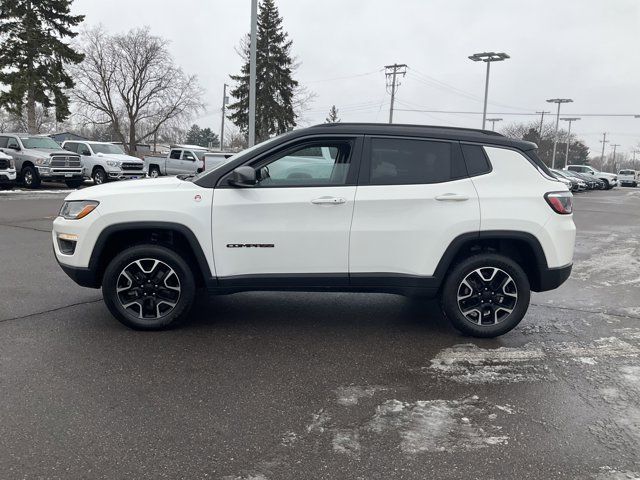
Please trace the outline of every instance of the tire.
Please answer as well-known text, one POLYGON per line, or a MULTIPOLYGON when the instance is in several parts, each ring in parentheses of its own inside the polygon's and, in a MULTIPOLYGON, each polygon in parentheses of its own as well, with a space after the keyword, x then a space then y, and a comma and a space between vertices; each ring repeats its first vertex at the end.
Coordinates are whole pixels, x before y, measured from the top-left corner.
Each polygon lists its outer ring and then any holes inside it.
POLYGON ((484 338, 492 338, 506 333, 516 327, 527 312, 530 299, 530 284, 527 276, 519 264, 507 257, 498 254, 484 253, 469 257, 454 266, 445 281, 441 293, 441 305, 445 315, 456 329, 467 335, 484 338), (496 308, 496 304, 503 306, 496 308), (459 293, 461 297, 459 305, 459 293))
POLYGON ((154 178, 156 178, 160 176, 161 175, 160 172, 159 168, 156 166, 151 166, 149 169, 149 177, 154 178))
POLYGON ((603 181, 605 184, 604 190, 608 190, 612 188, 610 185, 609 181, 605 179, 603 179, 603 181))
POLYGON ((102 289, 104 301, 112 315, 125 325, 136 330, 160 330, 175 326, 187 317, 194 300, 196 287, 193 272, 181 256, 171 249, 156 245, 138 245, 125 250, 112 259, 104 272, 102 289), (158 284, 154 284, 152 280, 155 275, 158 284), (163 279, 157 279, 160 274, 164 274, 163 279), (118 287, 125 290, 117 291, 118 287))
POLYGON ((92 178, 94 182, 95 185, 99 185, 107 182, 108 181, 108 177, 104 169, 100 167, 96 167, 92 173, 92 178))
POLYGON ((23 185, 27 188, 32 189, 38 188, 41 184, 41 180, 35 168, 31 166, 27 166, 22 169, 21 176, 23 185))

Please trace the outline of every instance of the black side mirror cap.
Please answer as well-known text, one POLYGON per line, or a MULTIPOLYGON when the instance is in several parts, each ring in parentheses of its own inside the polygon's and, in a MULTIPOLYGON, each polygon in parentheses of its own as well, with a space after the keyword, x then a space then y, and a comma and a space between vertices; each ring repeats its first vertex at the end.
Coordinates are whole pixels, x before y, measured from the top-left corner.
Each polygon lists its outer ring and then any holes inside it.
POLYGON ((241 166, 233 170, 229 179, 228 182, 231 186, 244 187, 253 186, 257 184, 257 177, 255 169, 249 166, 241 166))
POLYGON ((12 146, 8 146, 7 148, 17 151, 21 150, 19 149, 21 148, 17 145, 10 145, 12 146))

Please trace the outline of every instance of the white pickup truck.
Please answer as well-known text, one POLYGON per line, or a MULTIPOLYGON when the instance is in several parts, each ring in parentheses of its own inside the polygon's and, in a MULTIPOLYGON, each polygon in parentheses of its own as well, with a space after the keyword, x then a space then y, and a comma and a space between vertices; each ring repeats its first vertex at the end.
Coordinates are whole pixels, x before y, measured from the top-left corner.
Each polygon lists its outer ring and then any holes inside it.
POLYGON ((621 186, 628 186, 637 187, 640 182, 640 172, 630 169, 619 170, 618 179, 621 186))
POLYGON ((144 158, 145 166, 145 170, 150 177, 157 177, 166 175, 195 174, 211 169, 223 163, 234 154, 230 152, 212 152, 202 147, 191 145, 173 145, 166 157, 152 156, 147 156, 144 158))

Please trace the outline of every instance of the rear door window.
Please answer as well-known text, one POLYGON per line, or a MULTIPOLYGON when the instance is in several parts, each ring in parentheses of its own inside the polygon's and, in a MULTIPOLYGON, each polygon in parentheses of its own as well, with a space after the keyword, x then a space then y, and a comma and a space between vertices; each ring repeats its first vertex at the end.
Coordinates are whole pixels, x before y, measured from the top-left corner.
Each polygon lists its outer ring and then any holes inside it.
POLYGON ((0 148, 5 148, 7 147, 8 137, 0 136, 0 148))
POLYGON ((170 158, 173 159, 180 159, 182 152, 181 150, 171 150, 169 159, 170 158))
POLYGON ((63 148, 68 151, 76 153, 77 152, 78 144, 73 142, 66 142, 63 148))
POLYGON ((369 181, 370 185, 397 185, 442 183, 465 177, 466 172, 463 160, 456 152, 457 145, 451 142, 398 138, 371 138, 369 181))

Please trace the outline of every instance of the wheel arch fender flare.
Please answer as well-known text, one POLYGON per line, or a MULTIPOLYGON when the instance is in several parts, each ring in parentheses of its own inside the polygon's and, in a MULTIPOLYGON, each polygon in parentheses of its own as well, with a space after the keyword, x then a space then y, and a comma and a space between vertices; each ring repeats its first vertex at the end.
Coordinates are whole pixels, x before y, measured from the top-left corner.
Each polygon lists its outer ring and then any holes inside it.
POLYGON ((89 262, 88 270, 92 273, 98 286, 101 282, 100 274, 102 257, 109 240, 113 235, 127 230, 141 232, 152 232, 157 231, 176 232, 180 234, 185 238, 202 276, 205 281, 212 279, 211 270, 203 250, 196 236, 190 228, 182 224, 173 222, 151 221, 138 221, 113 224, 106 227, 101 231, 94 245, 89 262))

